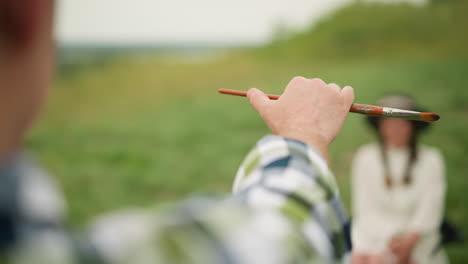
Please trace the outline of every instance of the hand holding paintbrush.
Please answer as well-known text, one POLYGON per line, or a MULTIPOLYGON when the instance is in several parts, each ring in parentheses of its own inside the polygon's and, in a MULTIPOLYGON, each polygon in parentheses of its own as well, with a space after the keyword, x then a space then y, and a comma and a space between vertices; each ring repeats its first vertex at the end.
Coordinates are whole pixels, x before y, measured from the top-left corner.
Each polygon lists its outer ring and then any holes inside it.
POLYGON ((354 90, 350 87, 341 88, 334 84, 328 85, 320 79, 308 79, 301 77, 295 77, 288 84, 280 100, 271 100, 268 96, 258 89, 250 89, 247 94, 249 101, 252 106, 260 115, 273 134, 302 141, 316 148, 325 157, 327 157, 328 146, 339 133, 348 113, 354 98, 354 90))
POLYGON ((352 112, 371 115, 402 118, 430 122, 438 120, 439 116, 434 113, 424 113, 384 107, 357 104, 353 104, 354 98, 354 89, 348 86, 341 89, 337 84, 327 84, 319 79, 308 79, 301 77, 295 77, 290 82, 281 96, 273 95, 267 95, 257 89, 251 89, 247 92, 221 89, 219 93, 243 96, 247 96, 252 106, 260 115, 272 132, 277 135, 302 141, 317 148, 326 158, 328 146, 338 134, 348 113, 352 112))

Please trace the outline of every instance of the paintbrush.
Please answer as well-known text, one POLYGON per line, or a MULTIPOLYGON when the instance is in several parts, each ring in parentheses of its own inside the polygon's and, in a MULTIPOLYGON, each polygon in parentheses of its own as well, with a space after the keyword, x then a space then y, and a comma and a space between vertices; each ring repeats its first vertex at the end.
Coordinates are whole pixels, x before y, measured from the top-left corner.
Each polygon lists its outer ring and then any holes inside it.
MULTIPOLYGON (((376 106, 363 104, 351 104, 350 112, 368 115, 386 117, 401 118, 411 120, 421 121, 428 122, 432 122, 436 121, 440 119, 439 115, 435 113, 421 112, 405 110, 387 107, 376 106)), ((219 89, 219 93, 240 96, 247 96, 247 92, 227 89, 219 89)), ((277 100, 281 97, 278 95, 267 95, 271 100, 277 100)))

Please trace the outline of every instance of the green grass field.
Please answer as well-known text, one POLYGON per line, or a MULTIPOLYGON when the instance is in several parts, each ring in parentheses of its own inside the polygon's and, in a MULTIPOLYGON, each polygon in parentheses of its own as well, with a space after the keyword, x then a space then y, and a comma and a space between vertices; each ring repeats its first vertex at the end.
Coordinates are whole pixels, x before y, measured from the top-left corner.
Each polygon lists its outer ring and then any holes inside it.
MULTIPOLYGON (((419 102, 441 114, 442 118, 422 142, 441 148, 446 157, 449 187, 447 213, 459 226, 468 222, 468 214, 465 204, 468 198, 464 192, 468 182, 465 176, 467 169, 468 139, 466 135, 468 118, 466 103, 468 93, 462 87, 468 86, 468 61, 463 58, 440 60, 416 60, 409 62, 367 62, 343 64, 270 65, 237 57, 202 65, 166 65, 155 60, 143 64, 130 59, 114 62, 102 68, 82 72, 59 81, 52 93, 52 98, 44 116, 29 141, 29 146, 55 175, 63 186, 70 205, 70 221, 80 224, 86 222, 94 215, 125 206, 137 205, 142 206, 183 198, 195 193, 227 193, 238 165, 246 153, 259 138, 268 132, 260 119, 243 98, 218 95, 217 88, 247 89, 254 86, 270 92, 280 92, 292 76, 323 77, 326 81, 355 86, 356 102, 373 103, 378 95, 390 91, 404 91, 417 96, 419 102)), ((362 115, 351 114, 341 134, 331 147, 332 165, 341 188, 345 202, 349 205, 349 166, 353 153, 359 145, 374 140, 373 136, 364 124, 362 115)), ((453 258, 465 259, 466 253, 461 249, 452 249, 453 258)))
MULTIPOLYGON (((423 139, 423 143, 439 147, 446 158, 448 187, 447 202, 447 215, 468 235, 468 211, 466 207, 468 196, 464 193, 468 183, 466 176, 468 148, 468 56, 455 55, 433 56, 389 56, 385 58, 370 56, 359 59, 282 60, 268 57, 277 47, 272 46, 257 53, 237 51, 215 60, 201 63, 174 63, 155 55, 119 57, 98 65, 85 67, 58 78, 43 116, 28 140, 28 146, 45 166, 54 174, 63 188, 69 203, 70 221, 79 226, 88 222, 96 215, 127 206, 147 206, 180 199, 195 194, 228 193, 237 168, 244 156, 257 140, 268 132, 261 120, 244 99, 216 94, 219 88, 242 89, 256 87, 271 93, 280 93, 291 78, 297 75, 322 78, 326 81, 355 87, 357 103, 375 103, 376 98, 386 92, 402 91, 415 96, 420 103, 430 110, 441 114, 442 118, 423 139)), ((349 208, 349 166, 354 152, 361 144, 373 141, 374 137, 364 123, 362 116, 351 113, 341 134, 331 147, 332 167, 336 175, 345 203, 349 208)), ((462 247, 454 247, 449 249, 452 263, 466 263, 468 252, 462 247)))

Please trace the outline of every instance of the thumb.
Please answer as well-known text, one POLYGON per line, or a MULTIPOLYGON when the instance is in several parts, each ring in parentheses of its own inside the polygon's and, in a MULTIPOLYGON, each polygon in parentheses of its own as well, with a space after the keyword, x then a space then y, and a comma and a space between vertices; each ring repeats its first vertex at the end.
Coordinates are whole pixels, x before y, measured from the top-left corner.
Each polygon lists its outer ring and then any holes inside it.
POLYGON ((260 90, 256 88, 252 88, 248 90, 247 95, 249 101, 252 107, 262 116, 262 115, 270 103, 270 100, 265 93, 260 90))

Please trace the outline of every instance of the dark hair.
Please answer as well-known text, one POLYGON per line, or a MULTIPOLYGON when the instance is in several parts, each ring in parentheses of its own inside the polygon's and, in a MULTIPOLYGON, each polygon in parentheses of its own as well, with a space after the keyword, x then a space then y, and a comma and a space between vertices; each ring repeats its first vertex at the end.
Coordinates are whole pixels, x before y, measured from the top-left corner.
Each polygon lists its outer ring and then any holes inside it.
MULTIPOLYGON (((407 120, 405 121, 410 122, 412 129, 412 133, 409 142, 409 160, 405 172, 403 183, 408 186, 412 181, 412 171, 414 164, 417 160, 418 156, 418 143, 419 135, 428 129, 430 124, 422 121, 407 120)), ((392 181, 391 172, 388 161, 387 147, 381 134, 380 133, 379 129, 381 117, 373 116, 368 116, 366 119, 367 123, 372 127, 377 134, 384 168, 386 186, 390 189, 394 184, 392 181)), ((410 96, 397 94, 395 95, 386 96, 379 100, 381 106, 400 108, 400 109, 416 111, 422 111, 422 109, 416 105, 414 101, 410 96)))

